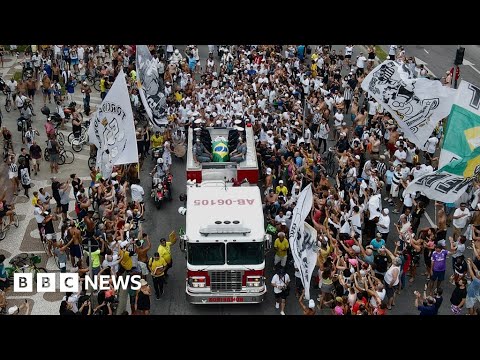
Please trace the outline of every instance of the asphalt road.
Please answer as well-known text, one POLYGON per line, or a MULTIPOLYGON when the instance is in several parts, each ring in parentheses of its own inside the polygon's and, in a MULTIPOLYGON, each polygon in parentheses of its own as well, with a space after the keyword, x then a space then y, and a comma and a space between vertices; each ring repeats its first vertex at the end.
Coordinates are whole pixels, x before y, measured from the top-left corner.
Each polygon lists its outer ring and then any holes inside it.
MULTIPOLYGON (((440 78, 444 76, 446 71, 449 71, 453 65, 458 45, 403 45, 406 52, 407 56, 415 56, 417 59, 417 63, 425 63, 427 68, 437 77, 440 78)), ((477 85, 480 84, 480 45, 459 45, 465 48, 463 65, 460 65, 460 76, 459 83, 462 78, 463 79, 477 85)), ((382 45, 382 48, 388 53, 389 45, 382 45)))

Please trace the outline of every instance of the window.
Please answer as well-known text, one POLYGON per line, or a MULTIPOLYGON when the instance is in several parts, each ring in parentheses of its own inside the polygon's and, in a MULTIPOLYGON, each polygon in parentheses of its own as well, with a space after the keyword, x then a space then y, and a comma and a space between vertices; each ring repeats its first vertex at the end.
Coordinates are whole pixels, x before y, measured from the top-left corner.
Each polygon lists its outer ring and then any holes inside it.
POLYGON ((261 264, 264 260, 264 247, 263 242, 254 242, 250 243, 227 243, 227 265, 252 265, 261 264))
POLYGON ((188 258, 188 262, 192 265, 221 265, 225 264, 225 245, 222 243, 188 243, 187 254, 188 258))

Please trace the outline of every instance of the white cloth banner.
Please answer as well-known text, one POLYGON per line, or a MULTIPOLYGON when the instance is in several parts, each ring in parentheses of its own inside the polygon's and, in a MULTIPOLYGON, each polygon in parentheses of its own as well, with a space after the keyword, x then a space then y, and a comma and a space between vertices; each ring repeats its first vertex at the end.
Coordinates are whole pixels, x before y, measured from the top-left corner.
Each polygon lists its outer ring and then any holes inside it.
POLYGON ((363 81, 361 87, 371 96, 387 111, 391 114, 406 137, 422 150, 426 149, 425 144, 440 120, 448 116, 457 90, 442 85, 440 81, 423 78, 409 79, 410 75, 407 67, 402 67, 394 61, 388 60, 379 65, 368 74, 363 81))
POLYGON ((313 200, 313 195, 310 183, 300 194, 293 212, 291 225, 289 235, 290 248, 297 268, 299 272, 305 291, 305 299, 310 300, 310 284, 312 273, 316 264, 318 248, 315 230, 309 226, 305 226, 305 219, 311 211, 313 200))
POLYGON ((142 103, 146 111, 152 125, 152 126, 157 127, 168 123, 166 115, 167 106, 166 102, 166 98, 161 88, 161 80, 158 71, 157 64, 146 45, 137 45, 136 50, 137 83, 137 88, 138 88, 142 103))
POLYGON ((417 190, 423 193, 430 199, 447 203, 454 203, 458 201, 462 195, 464 195, 468 187, 474 179, 473 177, 469 178, 463 178, 465 177, 438 171, 424 175, 423 175, 411 182, 405 190, 406 194, 411 193, 415 194, 417 190))
POLYGON ((138 154, 133 115, 128 91, 123 70, 121 70, 112 86, 93 117, 88 131, 90 142, 97 147, 97 162, 96 166, 100 169, 102 176, 106 179, 110 177, 114 165, 134 163, 138 163, 138 154))

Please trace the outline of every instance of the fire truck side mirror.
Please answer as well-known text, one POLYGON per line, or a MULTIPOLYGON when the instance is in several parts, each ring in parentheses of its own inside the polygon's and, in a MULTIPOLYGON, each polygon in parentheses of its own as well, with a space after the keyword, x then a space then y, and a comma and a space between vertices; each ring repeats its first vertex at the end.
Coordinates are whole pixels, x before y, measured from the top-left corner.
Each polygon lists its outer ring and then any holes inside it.
POLYGON ((265 234, 264 237, 265 247, 265 251, 267 251, 271 249, 272 245, 272 236, 269 234, 265 234))
POLYGON ((187 239, 186 235, 182 235, 179 237, 180 241, 180 245, 179 243, 180 249, 183 253, 184 252, 186 251, 186 247, 187 239))

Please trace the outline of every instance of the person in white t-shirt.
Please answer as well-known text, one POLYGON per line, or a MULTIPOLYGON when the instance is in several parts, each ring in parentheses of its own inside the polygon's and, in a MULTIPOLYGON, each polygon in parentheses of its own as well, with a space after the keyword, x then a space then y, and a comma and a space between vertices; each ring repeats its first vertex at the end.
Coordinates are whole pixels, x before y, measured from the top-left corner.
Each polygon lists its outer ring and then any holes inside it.
POLYGON ((275 298, 276 302, 275 306, 277 309, 280 308, 280 314, 285 315, 284 308, 285 310, 286 299, 289 293, 285 290, 289 287, 290 277, 283 267, 280 267, 272 278, 271 283, 274 289, 275 298))
POLYGON ((407 155, 406 151, 404 149, 403 144, 400 144, 399 148, 395 151, 394 155, 394 159, 395 159, 393 163, 394 166, 400 165, 403 161, 406 161, 407 155))
POLYGON ((434 135, 433 135, 427 140, 426 145, 426 150, 424 153, 427 164, 431 164, 432 160, 433 160, 437 145, 439 141, 439 139, 434 135))
POLYGON ((367 60, 365 56, 364 57, 363 52, 360 52, 360 54, 357 58, 356 67, 357 65, 357 76, 358 76, 364 73, 365 63, 367 60))
POLYGON ((461 203, 459 208, 456 209, 453 215, 453 219, 452 223, 454 227, 453 236, 453 237, 456 242, 457 237, 463 233, 464 229, 466 226, 470 216, 470 212, 468 208, 466 207, 466 203, 461 203))
POLYGON ((389 50, 389 60, 395 60, 396 56, 397 45, 390 45, 389 50))
POLYGON ((347 45, 345 48, 345 59, 347 67, 350 67, 350 60, 352 56, 354 45, 347 45))
POLYGON ((139 178, 138 180, 137 178, 135 183, 131 185, 131 193, 132 201, 141 203, 142 205, 143 203, 143 197, 145 193, 143 187, 139 185, 140 181, 139 178))

